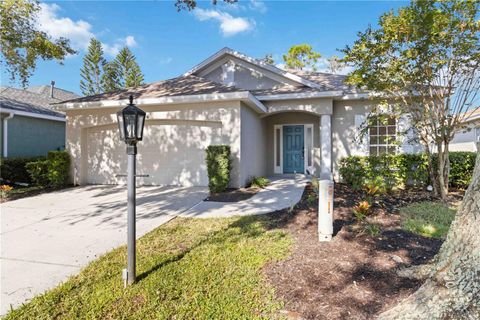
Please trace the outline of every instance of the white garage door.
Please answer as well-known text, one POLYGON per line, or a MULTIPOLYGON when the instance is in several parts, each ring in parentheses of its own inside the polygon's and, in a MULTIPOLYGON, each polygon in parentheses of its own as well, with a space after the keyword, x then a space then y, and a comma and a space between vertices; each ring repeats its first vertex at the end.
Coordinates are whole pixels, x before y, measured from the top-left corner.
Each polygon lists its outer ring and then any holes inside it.
MULTIPOLYGON (((195 186, 208 186, 208 180, 205 159, 205 150, 208 145, 215 144, 221 144, 221 123, 211 122, 183 121, 167 121, 146 122, 143 140, 138 143, 137 166, 137 174, 148 174, 149 178, 140 178, 136 180, 141 184, 195 186)), ((88 154, 87 158, 88 166, 87 182, 91 184, 110 184, 125 183, 125 178, 116 178, 117 174, 126 174, 127 163, 125 145, 119 138, 117 126, 110 126, 101 128, 92 128, 88 130, 87 136, 88 146, 88 154)))

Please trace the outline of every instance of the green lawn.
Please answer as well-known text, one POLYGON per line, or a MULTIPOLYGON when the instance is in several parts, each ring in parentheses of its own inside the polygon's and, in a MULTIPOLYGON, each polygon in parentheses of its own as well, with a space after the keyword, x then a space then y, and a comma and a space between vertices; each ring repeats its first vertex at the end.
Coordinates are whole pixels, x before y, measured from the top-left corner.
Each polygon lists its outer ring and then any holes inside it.
POLYGON ((445 238, 448 232, 450 225, 454 218, 456 210, 447 206, 444 204, 436 202, 427 202, 414 203, 400 209, 400 213, 402 216, 402 227, 406 230, 423 236, 439 238, 445 238))
POLYGON ((276 228, 271 218, 261 216, 225 219, 193 219, 177 218, 142 237, 137 243, 137 263, 138 283, 124 290, 121 278, 121 271, 126 265, 126 247, 118 248, 88 265, 80 274, 71 278, 64 284, 34 299, 27 304, 9 313, 5 319, 239 319, 270 318, 282 306, 273 298, 273 290, 262 277, 261 269, 269 262, 284 258, 288 255, 292 242, 291 236, 276 228))

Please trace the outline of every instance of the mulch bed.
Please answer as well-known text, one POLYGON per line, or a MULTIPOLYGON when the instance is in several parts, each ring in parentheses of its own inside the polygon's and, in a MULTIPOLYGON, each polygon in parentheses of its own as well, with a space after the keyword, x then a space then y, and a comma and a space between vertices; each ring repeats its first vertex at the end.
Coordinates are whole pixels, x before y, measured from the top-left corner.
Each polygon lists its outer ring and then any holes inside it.
POLYGON ((261 188, 250 187, 248 188, 242 188, 238 189, 230 188, 226 189, 224 192, 218 193, 211 193, 204 201, 227 202, 236 202, 248 199, 250 198, 261 190, 261 188))
POLYGON ((269 282, 274 285, 277 297, 285 303, 281 315, 291 319, 369 319, 390 308, 413 292, 421 285, 420 281, 402 278, 396 275, 397 268, 427 263, 439 250, 442 240, 423 237, 402 230, 400 226, 400 215, 390 213, 409 203, 430 199, 430 192, 412 191, 395 194, 385 197, 382 202, 384 206, 376 208, 376 214, 367 221, 380 226, 381 231, 376 237, 363 232, 360 224, 354 220, 351 209, 362 197, 361 193, 354 192, 344 185, 337 184, 335 188, 334 237, 331 242, 319 242, 317 231, 317 213, 316 204, 309 204, 306 199, 313 191, 307 186, 302 200, 290 214, 287 209, 272 214, 275 226, 284 228, 295 238, 293 253, 285 260, 269 265, 264 271, 269 282))

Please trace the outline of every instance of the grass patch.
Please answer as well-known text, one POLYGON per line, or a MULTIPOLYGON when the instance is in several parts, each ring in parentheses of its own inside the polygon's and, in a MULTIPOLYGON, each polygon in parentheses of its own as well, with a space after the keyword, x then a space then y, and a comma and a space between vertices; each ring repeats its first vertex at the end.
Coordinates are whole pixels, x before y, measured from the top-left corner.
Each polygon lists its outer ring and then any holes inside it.
POLYGON ((445 238, 448 232, 451 223, 455 216, 456 210, 453 209, 441 203, 435 202, 427 202, 414 203, 400 209, 400 213, 402 217, 402 227, 403 229, 426 237, 445 238))
POLYGON ((15 186, 10 190, 6 191, 4 190, 0 190, 0 196, 1 202, 6 202, 6 201, 18 199, 31 196, 34 195, 39 194, 45 191, 46 188, 41 186, 31 186, 27 187, 19 186, 15 186))
POLYGON ((120 247, 101 257, 90 264, 76 276, 70 278, 67 282, 47 292, 8 314, 4 319, 245 319, 270 318, 282 306, 274 300, 273 289, 263 279, 261 270, 268 262, 281 259, 288 255, 292 241, 286 233, 274 227, 273 222, 262 216, 222 219, 197 219, 177 218, 142 237, 137 243, 137 283, 124 290, 121 278, 121 271, 126 265, 126 246, 120 247))

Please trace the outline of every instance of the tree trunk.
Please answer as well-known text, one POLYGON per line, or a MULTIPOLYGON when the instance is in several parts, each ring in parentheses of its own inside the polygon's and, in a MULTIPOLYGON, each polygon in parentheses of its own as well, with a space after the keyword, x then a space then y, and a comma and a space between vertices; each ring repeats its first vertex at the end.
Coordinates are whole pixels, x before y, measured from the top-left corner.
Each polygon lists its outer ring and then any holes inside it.
POLYGON ((438 186, 438 182, 435 175, 435 170, 433 164, 433 160, 432 155, 430 151, 430 146, 428 143, 424 143, 424 147, 425 153, 427 157, 427 167, 430 180, 432 185, 433 190, 433 194, 434 198, 439 196, 438 186))
POLYGON ((476 164, 471 184, 466 192, 462 203, 448 233, 447 237, 435 259, 433 266, 426 281, 418 290, 395 307, 380 315, 379 319, 383 320, 400 319, 426 319, 430 320, 445 319, 480 319, 480 234, 479 230, 480 222, 480 155, 477 155, 476 164))
POLYGON ((444 144, 444 152, 445 156, 444 161, 445 159, 444 174, 444 180, 445 188, 447 195, 449 192, 449 183, 450 167, 449 148, 449 142, 445 141, 444 144))
POLYGON ((440 197, 443 201, 447 201, 448 190, 448 186, 446 189, 445 182, 445 157, 448 157, 448 155, 445 155, 445 151, 443 148, 443 143, 439 142, 441 143, 437 143, 438 161, 437 167, 438 185, 439 193, 440 197))

